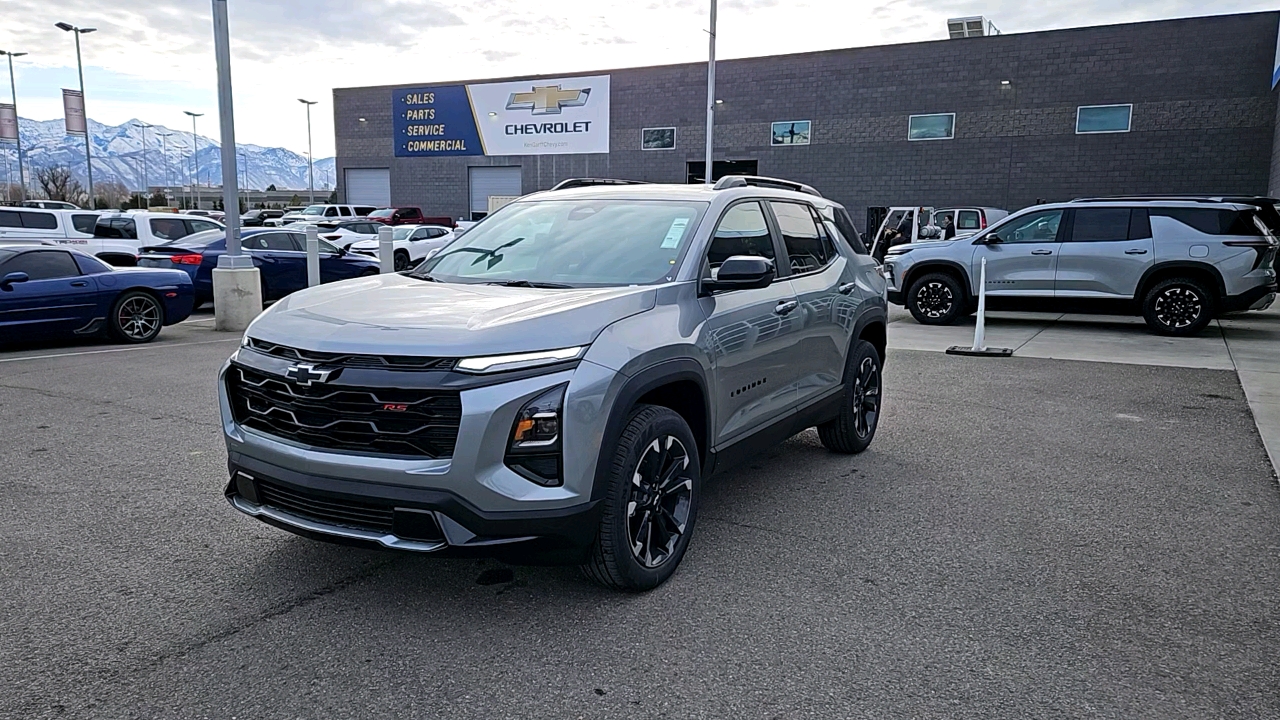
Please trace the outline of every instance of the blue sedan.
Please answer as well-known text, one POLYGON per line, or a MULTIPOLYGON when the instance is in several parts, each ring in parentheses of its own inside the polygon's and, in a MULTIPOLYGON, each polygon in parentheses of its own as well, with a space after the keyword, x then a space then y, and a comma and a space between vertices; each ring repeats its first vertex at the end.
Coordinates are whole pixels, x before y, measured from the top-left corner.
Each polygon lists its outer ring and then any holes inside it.
MULTIPOLYGON (((264 301, 278 299, 307 286, 305 233, 275 228, 255 228, 241 230, 241 245, 259 269, 264 301)), ((165 244, 141 248, 138 265, 144 267, 185 270, 194 283, 197 306, 212 300, 212 270, 217 266, 218 258, 226 252, 225 232, 218 230, 193 234, 165 244)), ((320 240, 320 266, 321 282, 330 282, 379 273, 379 264, 367 256, 350 253, 320 240)))
POLYGON ((156 338, 164 326, 180 322, 189 316, 193 307, 193 284, 187 274, 171 270, 112 267, 89 255, 66 248, 27 244, 0 244, 0 344, 59 336, 83 337, 107 334, 117 340, 128 343, 146 343, 156 338))

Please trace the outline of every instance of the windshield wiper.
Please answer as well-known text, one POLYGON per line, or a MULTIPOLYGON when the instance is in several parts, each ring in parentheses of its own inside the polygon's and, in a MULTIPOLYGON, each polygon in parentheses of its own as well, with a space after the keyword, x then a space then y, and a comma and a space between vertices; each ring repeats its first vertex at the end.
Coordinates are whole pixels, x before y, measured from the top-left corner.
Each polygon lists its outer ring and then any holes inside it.
POLYGON ((404 273, 406 277, 411 277, 425 281, 443 283, 444 281, 429 274, 425 273, 404 273))
POLYGON ((545 288, 546 289, 571 289, 574 287, 568 284, 547 282, 537 282, 524 279, 514 279, 516 280, 497 281, 484 283, 487 284, 509 287, 545 288))

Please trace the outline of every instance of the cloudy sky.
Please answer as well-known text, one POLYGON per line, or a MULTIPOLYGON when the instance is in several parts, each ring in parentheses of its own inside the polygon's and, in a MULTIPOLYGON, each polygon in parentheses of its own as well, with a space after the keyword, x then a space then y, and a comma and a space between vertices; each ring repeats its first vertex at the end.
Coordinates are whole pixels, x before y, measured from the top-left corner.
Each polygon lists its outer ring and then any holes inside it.
MULTIPOLYGON (((316 157, 333 153, 331 90, 336 87, 443 81, 540 73, 560 73, 702 60, 706 55, 707 0, 229 0, 237 141, 306 151, 305 111, 297 98, 321 101, 312 109, 316 157)), ((210 0, 1 0, 0 49, 30 53, 16 63, 20 115, 35 119, 61 118, 60 88, 76 88, 74 38, 53 26, 60 21, 99 30, 82 38, 88 113, 95 120, 115 124, 135 117, 183 130, 191 125, 181 111, 205 112, 200 134, 216 136, 216 81, 213 57, 210 0)), ((1013 0, 720 0, 718 56, 730 58, 945 38, 945 19, 985 13, 1005 33, 1152 19, 1272 9, 1275 0, 1066 0, 1054 3, 1013 0)))

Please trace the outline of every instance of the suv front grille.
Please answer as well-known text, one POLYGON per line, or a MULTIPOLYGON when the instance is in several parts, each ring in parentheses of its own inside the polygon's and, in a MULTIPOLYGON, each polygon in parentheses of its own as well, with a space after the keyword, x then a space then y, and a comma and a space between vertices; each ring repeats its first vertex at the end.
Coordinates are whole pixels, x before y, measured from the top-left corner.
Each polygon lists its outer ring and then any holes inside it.
POLYGON ((259 480, 256 485, 258 495, 262 503, 297 516, 327 524, 392 533, 394 516, 393 508, 343 500, 342 502, 307 495, 270 483, 259 480))
POLYGON ((227 389, 233 416, 236 422, 246 427, 317 448, 381 454, 435 458, 451 458, 462 418, 460 394, 455 391, 353 387, 320 384, 301 386, 278 377, 235 365, 227 374, 227 389))
POLYGON ((289 360, 342 367, 365 368, 386 368, 398 370, 452 370, 456 362, 454 358, 421 357, 417 356, 387 356, 320 352, 295 348, 250 338, 249 347, 264 354, 289 360))

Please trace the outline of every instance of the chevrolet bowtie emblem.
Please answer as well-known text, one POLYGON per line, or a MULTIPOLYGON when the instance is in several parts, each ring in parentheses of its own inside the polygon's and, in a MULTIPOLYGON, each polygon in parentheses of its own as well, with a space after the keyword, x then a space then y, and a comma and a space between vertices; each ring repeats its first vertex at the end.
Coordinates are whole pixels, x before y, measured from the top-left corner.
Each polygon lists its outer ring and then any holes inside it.
POLYGON ((317 370, 314 365, 308 364, 297 364, 291 366, 286 370, 285 375, 288 379, 295 381, 300 386, 310 386, 314 382, 326 382, 334 370, 317 370))
POLYGON ((560 114, 563 107, 578 107, 586 104, 590 89, 578 89, 562 90, 558 84, 553 86, 534 86, 531 92, 512 93, 506 106, 507 110, 529 109, 533 115, 560 114))

